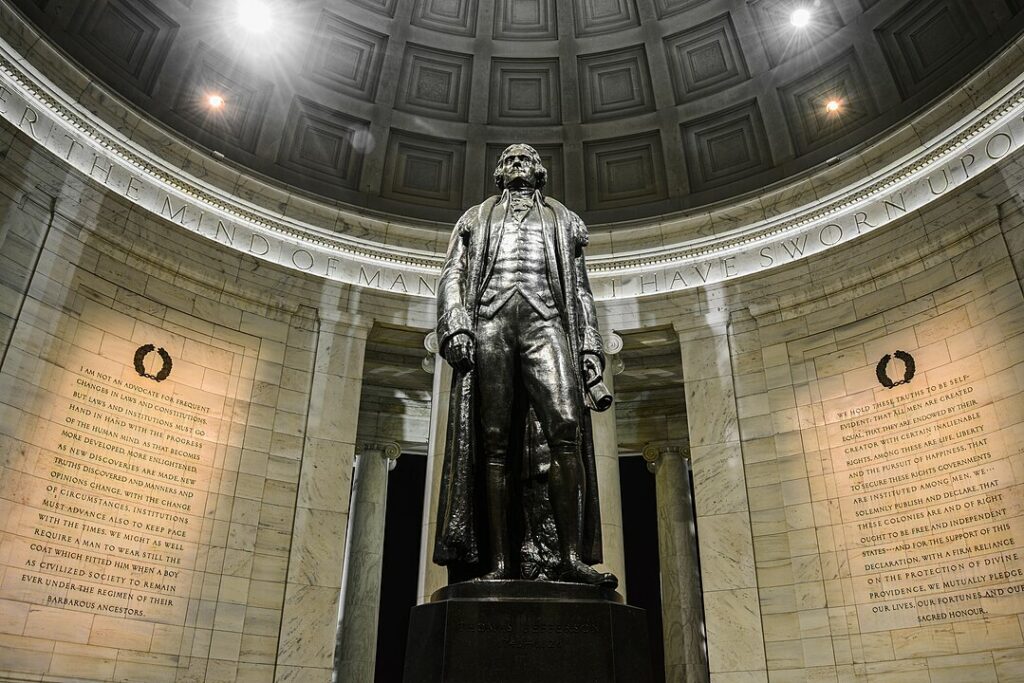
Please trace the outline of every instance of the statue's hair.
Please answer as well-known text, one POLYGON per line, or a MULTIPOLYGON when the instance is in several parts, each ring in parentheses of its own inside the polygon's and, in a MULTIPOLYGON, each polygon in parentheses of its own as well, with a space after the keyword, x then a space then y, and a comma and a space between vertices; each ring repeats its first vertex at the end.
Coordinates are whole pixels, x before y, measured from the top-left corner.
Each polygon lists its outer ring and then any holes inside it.
POLYGON ((540 157, 536 150, 531 146, 523 143, 517 143, 509 146, 499 155, 497 165, 493 174, 494 183, 499 191, 503 191, 505 188, 502 167, 504 159, 514 152, 525 151, 531 156, 534 163, 534 168, 535 188, 539 190, 545 186, 547 177, 547 170, 543 165, 540 157))

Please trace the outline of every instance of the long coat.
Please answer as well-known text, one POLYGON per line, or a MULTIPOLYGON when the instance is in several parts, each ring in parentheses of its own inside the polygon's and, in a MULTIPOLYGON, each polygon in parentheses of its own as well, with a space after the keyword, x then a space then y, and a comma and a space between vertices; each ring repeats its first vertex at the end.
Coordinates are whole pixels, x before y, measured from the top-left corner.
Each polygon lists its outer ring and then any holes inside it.
MULTIPOLYGON (((434 561, 440 565, 478 564, 487 521, 483 499, 475 410, 475 380, 473 371, 462 373, 454 371, 437 519, 434 561)), ((438 285, 438 341, 442 351, 453 335, 462 332, 473 333, 477 310, 491 262, 490 254, 502 237, 491 232, 502 228, 509 205, 507 192, 468 210, 455 225, 438 285)), ((549 283, 571 345, 581 353, 593 353, 604 363, 602 341, 597 328, 593 298, 587 277, 583 252, 588 240, 587 229, 579 217, 560 203, 535 192, 534 200, 541 212, 549 283)), ((583 410, 581 454, 585 475, 584 521, 580 549, 581 559, 592 564, 602 561, 601 530, 596 471, 589 410, 583 410)), ((590 405, 583 393, 580 363, 576 363, 577 386, 581 387, 580 401, 590 405)), ((540 474, 538 463, 526 463, 528 474, 540 474)), ((529 437, 517 440, 529 444, 529 437)))

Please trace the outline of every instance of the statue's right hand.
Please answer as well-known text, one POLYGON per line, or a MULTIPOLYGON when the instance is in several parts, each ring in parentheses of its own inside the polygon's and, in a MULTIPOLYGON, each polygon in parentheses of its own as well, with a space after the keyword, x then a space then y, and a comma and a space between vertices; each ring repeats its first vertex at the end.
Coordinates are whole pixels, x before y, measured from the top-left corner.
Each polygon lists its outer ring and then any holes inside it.
POLYGON ((443 354, 447 362, 456 370, 460 372, 467 372, 473 369, 475 352, 474 345, 474 339, 468 334, 463 332, 454 335, 448 341, 443 350, 443 354))

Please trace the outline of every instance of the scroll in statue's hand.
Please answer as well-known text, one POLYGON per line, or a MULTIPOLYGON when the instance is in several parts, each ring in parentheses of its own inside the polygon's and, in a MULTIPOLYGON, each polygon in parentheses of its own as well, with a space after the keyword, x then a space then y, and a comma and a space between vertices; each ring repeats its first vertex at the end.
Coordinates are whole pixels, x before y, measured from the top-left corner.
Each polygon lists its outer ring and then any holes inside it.
POLYGON ((456 334, 449 339, 442 352, 445 359, 456 371, 465 373, 473 369, 474 365, 475 346, 473 337, 464 332, 456 334))

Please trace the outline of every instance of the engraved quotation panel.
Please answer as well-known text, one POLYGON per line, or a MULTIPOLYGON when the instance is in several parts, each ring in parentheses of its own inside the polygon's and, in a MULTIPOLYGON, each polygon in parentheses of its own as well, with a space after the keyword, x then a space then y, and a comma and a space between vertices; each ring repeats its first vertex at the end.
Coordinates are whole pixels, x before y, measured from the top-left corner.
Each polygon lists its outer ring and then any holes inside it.
POLYGON ((1011 515, 1009 490, 1016 480, 999 437, 992 433, 997 421, 985 384, 968 373, 895 393, 880 400, 833 411, 829 428, 829 444, 834 457, 834 473, 846 535, 852 578, 862 629, 866 631, 906 627, 986 614, 984 600, 1024 588, 1024 562, 1016 550, 1022 521, 1011 515))
MULTIPOLYGON (((845 373, 847 387, 869 381, 874 387, 823 401, 825 484, 835 502, 832 534, 841 553, 840 569, 845 567, 861 633, 976 620, 1020 613, 1024 607, 1024 519, 1017 461, 1022 453, 1015 421, 1020 393, 1012 372, 988 372, 1004 364, 1005 345, 980 353, 929 368, 940 356, 934 348, 894 348, 869 365, 845 373)), ((949 348, 955 353, 966 342, 965 335, 981 334, 971 330, 948 330, 949 348)), ((967 321, 959 310, 947 317, 967 321)), ((892 343, 912 341, 906 333, 892 343)), ((994 336, 982 343, 997 343, 994 336)))
POLYGON ((1 555, 7 565, 0 588, 0 598, 107 616, 183 625, 194 586, 201 586, 197 563, 210 532, 205 523, 210 493, 217 493, 231 424, 226 410, 238 385, 229 373, 242 363, 234 354, 146 325, 94 302, 88 302, 67 355, 65 366, 48 373, 20 425, 18 438, 26 443, 4 471, 3 498, 4 520, 1 555), (197 364, 199 358, 226 364, 222 372, 197 364))

